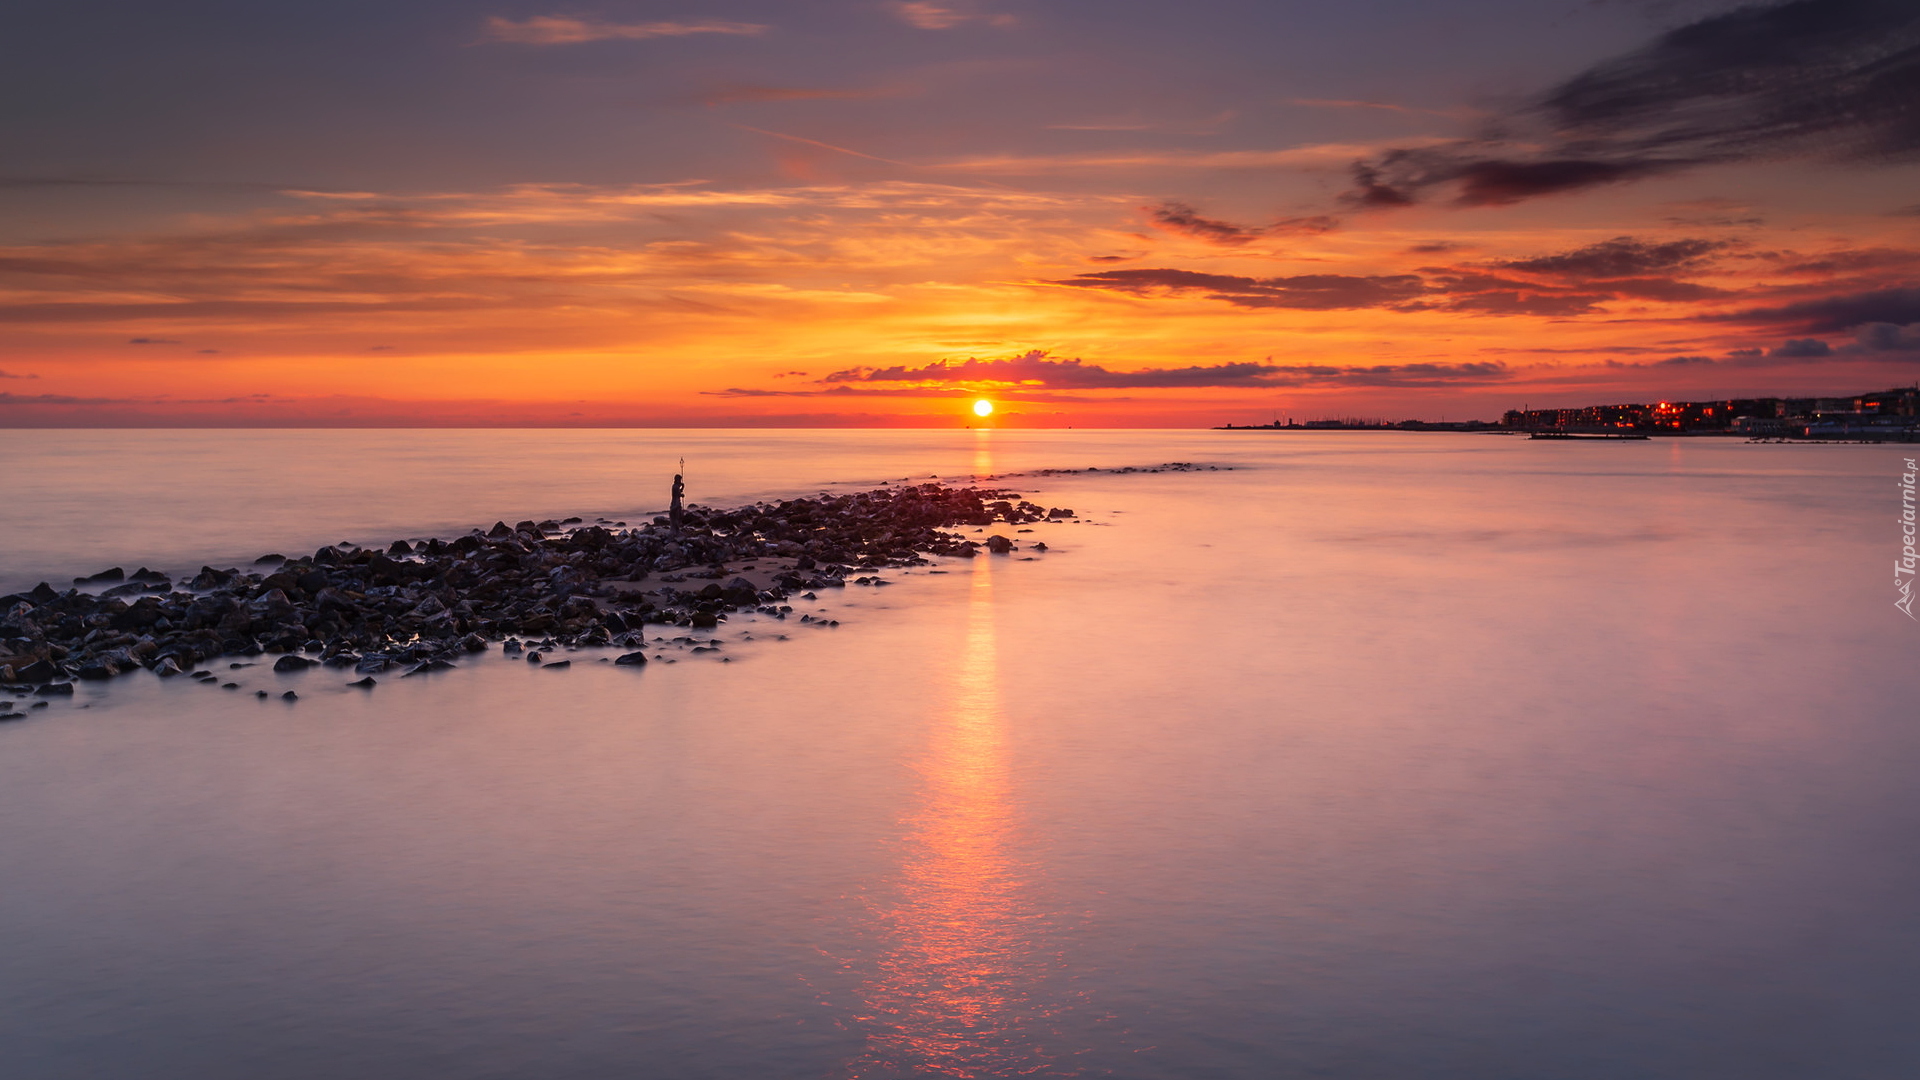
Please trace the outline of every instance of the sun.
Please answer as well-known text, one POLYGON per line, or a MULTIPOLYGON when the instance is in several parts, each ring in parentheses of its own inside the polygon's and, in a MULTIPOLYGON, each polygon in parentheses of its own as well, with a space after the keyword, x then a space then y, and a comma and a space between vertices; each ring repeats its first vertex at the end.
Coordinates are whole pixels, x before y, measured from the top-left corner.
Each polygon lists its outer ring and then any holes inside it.
POLYGON ((979 399, 974 402, 972 408, 974 413, 978 416, 983 418, 991 415, 994 410, 994 406, 991 401, 984 399, 979 399))

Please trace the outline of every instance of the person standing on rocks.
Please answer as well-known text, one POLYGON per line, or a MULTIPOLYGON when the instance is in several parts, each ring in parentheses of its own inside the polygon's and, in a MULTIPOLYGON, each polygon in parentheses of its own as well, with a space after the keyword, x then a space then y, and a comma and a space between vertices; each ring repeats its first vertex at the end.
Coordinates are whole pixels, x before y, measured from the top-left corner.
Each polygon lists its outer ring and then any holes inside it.
MULTIPOLYGON (((681 532, 684 512, 683 507, 684 484, 683 473, 676 473, 673 479, 669 517, 671 530, 675 533, 681 532)), ((684 470, 684 459, 681 459, 681 469, 684 470)))

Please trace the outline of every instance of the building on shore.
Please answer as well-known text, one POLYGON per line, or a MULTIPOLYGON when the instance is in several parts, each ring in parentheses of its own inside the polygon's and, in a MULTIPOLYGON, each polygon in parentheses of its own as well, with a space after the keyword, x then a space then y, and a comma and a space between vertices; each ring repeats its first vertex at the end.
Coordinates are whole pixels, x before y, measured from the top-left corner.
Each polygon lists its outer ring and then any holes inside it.
POLYGON ((1900 441, 1914 441, 1920 424, 1920 388, 1909 387, 1838 398, 1763 398, 1598 405, 1570 409, 1514 410, 1503 415, 1500 426, 1506 430, 1601 434, 1628 433, 1683 435, 1729 435, 1753 438, 1789 438, 1900 441))

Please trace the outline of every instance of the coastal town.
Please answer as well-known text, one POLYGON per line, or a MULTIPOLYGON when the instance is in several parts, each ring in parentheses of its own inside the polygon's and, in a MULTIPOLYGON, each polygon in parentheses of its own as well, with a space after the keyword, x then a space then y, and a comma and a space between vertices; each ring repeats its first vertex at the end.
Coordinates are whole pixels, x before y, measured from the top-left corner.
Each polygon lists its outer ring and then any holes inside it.
POLYGON ((1574 408, 1509 410, 1499 421, 1435 421, 1350 418, 1276 422, 1266 425, 1225 425, 1215 430, 1377 430, 1486 432, 1631 437, 1658 436, 1724 436, 1763 440, 1887 442, 1920 442, 1920 387, 1902 387, 1843 397, 1762 397, 1714 400, 1592 405, 1574 408))

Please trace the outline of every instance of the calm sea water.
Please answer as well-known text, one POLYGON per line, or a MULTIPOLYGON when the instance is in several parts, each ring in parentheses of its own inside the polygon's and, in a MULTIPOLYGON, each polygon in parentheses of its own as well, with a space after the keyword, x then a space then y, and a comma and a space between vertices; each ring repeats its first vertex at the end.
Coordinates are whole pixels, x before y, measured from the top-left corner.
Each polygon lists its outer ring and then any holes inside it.
POLYGON ((1192 461, 1232 471, 1018 479, 1018 490, 1087 520, 1036 529, 1053 551, 895 575, 895 586, 821 596, 838 629, 743 619, 722 626, 729 663, 691 654, 635 672, 580 653, 565 673, 489 655, 454 672, 348 692, 341 672, 233 672, 248 688, 299 689, 295 704, 137 674, 0 728, 0 1069, 9 1078, 939 1077, 1895 1078, 1920 1071, 1920 866, 1911 839, 1920 828, 1919 626, 1892 608, 1900 449, 1681 442, 1555 445, 1479 436, 1148 432, 7 432, 0 432, 5 585, 143 564, 179 572, 347 539, 367 543, 569 513, 625 518, 657 508, 683 454, 695 500, 719 503, 857 482, 1192 461))

